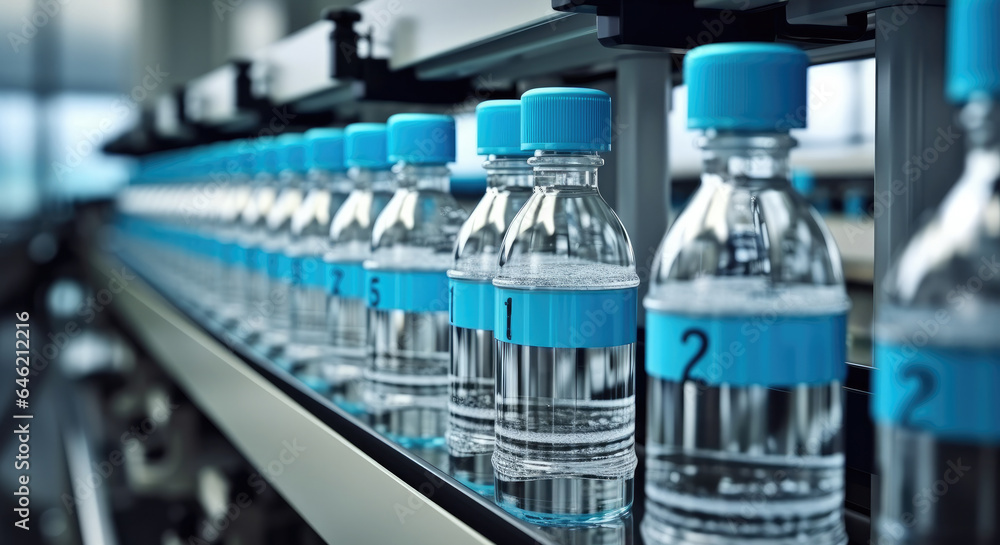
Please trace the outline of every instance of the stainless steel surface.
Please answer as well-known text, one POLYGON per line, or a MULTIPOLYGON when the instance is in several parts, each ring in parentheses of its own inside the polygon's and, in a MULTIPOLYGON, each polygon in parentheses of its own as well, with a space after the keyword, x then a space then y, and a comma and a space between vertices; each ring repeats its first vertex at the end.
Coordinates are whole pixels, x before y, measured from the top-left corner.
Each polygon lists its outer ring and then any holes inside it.
MULTIPOLYGON (((489 543, 485 538, 374 461, 294 401, 142 283, 135 280, 111 303, 118 315, 186 393, 317 532, 329 543, 399 543, 437 545, 441 543, 489 543)), ((95 273, 106 276, 120 264, 96 255, 90 259, 95 273)))

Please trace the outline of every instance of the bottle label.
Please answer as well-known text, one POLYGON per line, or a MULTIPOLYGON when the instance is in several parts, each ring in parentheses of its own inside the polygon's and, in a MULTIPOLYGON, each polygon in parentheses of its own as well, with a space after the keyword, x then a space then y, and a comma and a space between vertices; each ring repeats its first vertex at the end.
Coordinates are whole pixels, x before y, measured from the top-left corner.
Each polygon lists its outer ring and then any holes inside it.
POLYGON ((571 291, 559 290, 527 290, 496 287, 495 292, 494 317, 494 337, 501 341, 521 345, 554 348, 599 348, 626 345, 637 341, 637 288, 571 291))
POLYGON ((448 312, 448 279, 445 271, 409 271, 365 270, 367 292, 366 300, 368 308, 402 310, 409 312, 448 312))
POLYGON ((661 379, 679 382, 693 380, 712 385, 760 386, 789 386, 801 384, 827 384, 836 380, 843 381, 846 374, 846 315, 796 316, 757 315, 724 317, 690 316, 648 311, 646 325, 646 369, 648 374, 661 379))
POLYGON ((339 262, 335 263, 323 263, 323 269, 324 287, 327 293, 333 296, 351 299, 361 299, 364 293, 365 281, 365 272, 360 262, 339 262))
POLYGON ((229 264, 236 266, 246 266, 248 262, 249 256, 248 249, 238 244, 233 244, 230 256, 229 264))
POLYGON ((266 252, 265 252, 259 248, 253 247, 247 249, 247 261, 249 269, 265 274, 267 271, 266 267, 267 259, 266 252))
POLYGON ((490 281, 475 281, 456 279, 450 279, 449 286, 450 294, 450 323, 457 327, 489 331, 493 330, 494 322, 494 305, 495 301, 494 288, 490 281))
POLYGON ((310 288, 324 288, 325 284, 324 279, 323 261, 319 258, 314 256, 304 257, 292 258, 293 269, 292 274, 294 284, 310 288))
POLYGON ((294 278, 294 271, 293 260, 289 257, 281 253, 273 252, 266 252, 266 266, 267 274, 272 278, 291 282, 294 278))
POLYGON ((946 347, 918 347, 876 342, 874 349, 875 364, 872 411, 874 420, 879 424, 916 429, 944 439, 982 443, 1000 443, 1000 352, 946 347))

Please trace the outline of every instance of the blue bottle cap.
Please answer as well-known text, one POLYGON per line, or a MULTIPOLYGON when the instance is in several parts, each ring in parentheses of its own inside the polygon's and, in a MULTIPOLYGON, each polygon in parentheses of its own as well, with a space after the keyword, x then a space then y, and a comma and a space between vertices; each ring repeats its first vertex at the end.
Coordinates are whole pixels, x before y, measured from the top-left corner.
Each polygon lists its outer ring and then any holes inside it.
POLYGON ((248 143, 250 153, 251 153, 252 170, 254 174, 278 174, 278 156, 277 143, 275 137, 260 137, 248 143))
POLYGON ((393 115, 389 118, 387 124, 388 137, 387 144, 389 159, 393 163, 402 161, 417 164, 441 164, 454 161, 456 154, 455 121, 450 115, 406 113, 393 115))
POLYGON ((278 172, 288 170, 295 172, 302 173, 307 171, 306 154, 306 144, 305 137, 299 133, 290 133, 279 136, 276 140, 278 167, 278 172))
POLYGON ((391 167, 387 153, 387 126, 382 123, 355 123, 347 126, 345 130, 345 153, 347 166, 379 170, 391 167))
POLYGON ((807 81, 808 57, 802 50, 790 45, 763 43, 722 43, 693 48, 684 58, 684 77, 688 92, 688 128, 745 131, 771 131, 786 132, 792 128, 805 128, 807 119, 807 81))
POLYGON ((1000 3, 993 0, 950 0, 948 15, 947 97, 952 101, 959 103, 966 102, 975 95, 1000 96, 1000 3))
POLYGON ((811 171, 806 169, 793 169, 791 175, 791 184, 800 194, 807 197, 811 195, 815 189, 816 183, 815 177, 811 171))
POLYGON ((226 141, 216 145, 216 150, 217 162, 216 171, 224 180, 228 180, 237 172, 238 166, 238 155, 236 152, 236 146, 234 141, 226 141))
POLYGON ((523 156, 530 155, 534 150, 521 150, 521 104, 519 100, 493 100, 480 103, 476 108, 477 130, 477 154, 482 155, 514 155, 523 156))
POLYGON ((594 89, 553 87, 529 90, 521 96, 522 113, 521 132, 521 150, 582 151, 610 151, 613 133, 611 119, 611 97, 606 93, 594 89))
POLYGON ((253 176, 254 172, 254 154, 255 152, 253 140, 249 139, 235 140, 233 146, 233 150, 236 172, 248 176, 253 176))
POLYGON ((306 169, 318 169, 332 171, 345 171, 344 154, 344 130, 336 128, 317 128, 308 130, 304 134, 307 146, 306 169))

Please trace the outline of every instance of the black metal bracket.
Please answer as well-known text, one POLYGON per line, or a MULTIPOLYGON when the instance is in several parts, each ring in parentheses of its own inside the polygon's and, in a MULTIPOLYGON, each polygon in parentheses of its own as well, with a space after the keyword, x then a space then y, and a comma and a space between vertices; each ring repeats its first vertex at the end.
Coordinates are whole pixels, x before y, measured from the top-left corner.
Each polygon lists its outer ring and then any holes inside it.
POLYGON ((867 14, 863 12, 846 16, 844 26, 808 25, 793 25, 788 22, 784 3, 764 7, 754 10, 696 8, 694 0, 667 2, 660 0, 552 0, 553 9, 559 11, 592 14, 596 15, 598 40, 606 47, 649 49, 667 49, 677 53, 708 43, 750 41, 801 41, 805 46, 852 42, 871 38, 867 27, 867 14))
POLYGON ((334 28, 330 35, 331 44, 331 77, 335 79, 356 78, 360 76, 359 69, 360 65, 358 55, 358 45, 361 37, 354 28, 354 24, 361 20, 361 14, 355 10, 347 9, 328 9, 323 14, 323 19, 334 22, 334 28))

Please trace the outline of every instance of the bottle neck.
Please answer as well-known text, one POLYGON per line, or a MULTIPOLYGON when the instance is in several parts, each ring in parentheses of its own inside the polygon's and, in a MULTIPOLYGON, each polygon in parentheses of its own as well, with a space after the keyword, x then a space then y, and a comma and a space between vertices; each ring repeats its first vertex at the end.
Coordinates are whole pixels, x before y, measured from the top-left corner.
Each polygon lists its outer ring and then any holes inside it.
POLYGON ((310 170, 303 185, 304 189, 324 189, 336 193, 347 193, 354 187, 352 182, 343 171, 332 171, 324 169, 315 168, 310 170))
POLYGON ((304 180, 302 174, 296 171, 289 170, 285 170, 280 172, 277 178, 280 188, 291 188, 298 189, 303 186, 304 180))
POLYGON ((960 123, 965 130, 967 137, 968 161, 981 160, 987 157, 1000 157, 1000 102, 993 98, 984 96, 975 98, 963 107, 959 117, 960 123))
POLYGON ((490 155, 483 165, 487 175, 487 187, 499 189, 519 188, 531 188, 533 184, 533 168, 528 162, 528 156, 508 156, 490 155))
POLYGON ((597 189, 598 185, 598 168, 604 164, 604 160, 595 152, 569 152, 540 150, 527 161, 533 168, 534 185, 541 187, 569 187, 597 189))
POLYGON ((790 151, 796 144, 794 138, 783 132, 721 132, 709 131, 701 138, 700 146, 703 150, 703 179, 738 185, 777 184, 790 184, 791 173, 788 160, 790 151))
POLYGON ((416 164, 400 162, 392 168, 396 175, 399 188, 410 188, 422 190, 431 190, 448 192, 450 187, 450 172, 445 164, 416 164))
POLYGON ((389 169, 373 169, 365 167, 352 167, 349 171, 349 176, 354 182, 354 188, 361 190, 369 190, 375 192, 390 192, 394 190, 396 186, 396 175, 389 169))

